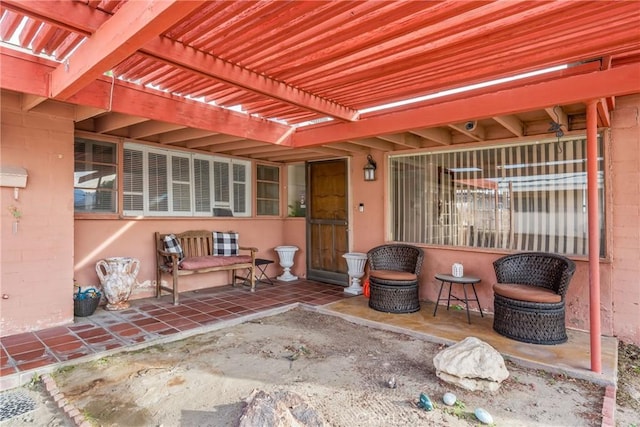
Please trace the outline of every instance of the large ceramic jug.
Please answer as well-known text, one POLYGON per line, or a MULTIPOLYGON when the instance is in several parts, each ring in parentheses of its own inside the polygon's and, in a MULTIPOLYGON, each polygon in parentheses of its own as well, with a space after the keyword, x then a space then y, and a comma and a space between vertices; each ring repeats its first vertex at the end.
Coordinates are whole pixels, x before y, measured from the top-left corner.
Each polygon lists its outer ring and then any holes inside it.
POLYGON ((123 310, 129 307, 128 299, 135 284, 140 265, 139 260, 129 257, 112 257, 101 260, 96 263, 96 271, 101 282, 103 291, 108 303, 105 308, 108 310, 123 310))

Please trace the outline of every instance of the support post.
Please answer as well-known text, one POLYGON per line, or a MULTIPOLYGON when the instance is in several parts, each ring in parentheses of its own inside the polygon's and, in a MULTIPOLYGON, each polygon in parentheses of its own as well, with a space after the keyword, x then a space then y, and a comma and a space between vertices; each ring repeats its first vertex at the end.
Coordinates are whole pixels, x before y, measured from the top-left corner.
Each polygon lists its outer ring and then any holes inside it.
POLYGON ((597 100, 589 100, 587 104, 587 194, 588 216, 589 267, 590 326, 591 371, 602 373, 601 360, 601 327, 600 304, 600 274, 599 269, 600 247, 598 208, 598 187, 597 164, 598 160, 597 145, 597 100))

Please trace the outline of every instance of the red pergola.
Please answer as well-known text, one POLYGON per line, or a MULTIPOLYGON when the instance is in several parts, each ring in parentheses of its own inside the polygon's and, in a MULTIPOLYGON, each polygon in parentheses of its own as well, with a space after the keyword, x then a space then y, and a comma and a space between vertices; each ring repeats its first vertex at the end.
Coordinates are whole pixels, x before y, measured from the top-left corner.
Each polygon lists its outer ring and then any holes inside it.
MULTIPOLYGON (((466 120, 501 118, 498 123, 516 137, 525 122, 538 118, 521 115, 540 110, 544 117, 563 122, 568 114, 584 113, 584 99, 598 99, 599 123, 606 125, 608 110, 614 106, 613 96, 635 92, 640 74, 640 7, 637 2, 569 1, 523 1, 337 2, 315 1, 286 2, 264 1, 221 2, 199 1, 31 1, 2 0, 1 39, 28 51, 29 56, 2 47, 2 88, 26 93, 25 106, 32 108, 51 98, 83 107, 78 119, 102 117, 98 132, 133 127, 133 135, 160 135, 186 128, 200 129, 180 141, 211 137, 191 144, 190 148, 206 148, 231 142, 254 142, 248 149, 267 143, 288 147, 326 147, 325 155, 331 154, 331 143, 351 141, 332 150, 374 148, 389 151, 448 143, 465 142, 464 133, 454 130, 454 138, 448 138, 436 129, 466 120), (565 64, 567 69, 502 85, 376 113, 362 114, 360 110, 447 90, 565 64), (366 138, 396 134, 388 143, 366 144, 366 138), (331 118, 328 124, 299 128, 294 125, 331 118), (105 113, 118 113, 129 117, 102 118, 105 113), (48 55, 50 59, 35 59, 34 54, 48 55), (547 109, 560 105, 555 114, 547 109)), ((156 142, 172 144, 175 139, 158 137, 156 142)))
MULTIPOLYGON (((74 110, 76 129, 156 143, 284 163, 380 150, 385 152, 550 134, 549 119, 559 124, 565 132, 587 131, 589 164, 594 165, 597 126, 609 126, 609 111, 615 108, 615 96, 640 92, 640 3, 633 1, 227 1, 132 0, 0 1, 1 89, 22 93, 22 109, 43 109, 50 103, 68 103, 74 110), (426 95, 561 66, 556 71, 368 113, 363 110, 426 95), (463 122, 476 121, 473 131, 464 128, 463 122)), ((598 250, 595 170, 589 170, 590 253, 592 370, 600 371, 598 250)))

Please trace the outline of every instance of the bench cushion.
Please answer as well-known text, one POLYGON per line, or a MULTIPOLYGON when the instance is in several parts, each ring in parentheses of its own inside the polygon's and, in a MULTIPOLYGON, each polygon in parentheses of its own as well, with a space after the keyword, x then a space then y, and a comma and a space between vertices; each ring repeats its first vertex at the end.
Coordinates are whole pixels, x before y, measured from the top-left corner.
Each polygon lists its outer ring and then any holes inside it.
POLYGON ((238 233, 228 232, 226 233, 213 231, 213 251, 212 255, 227 256, 237 256, 239 253, 238 237, 238 233))
POLYGON ((494 294, 495 293, 504 297, 516 300, 541 303, 557 303, 561 301, 561 296, 549 289, 531 285, 515 284, 497 283, 493 285, 494 294))
POLYGON ((384 280, 388 280, 409 281, 417 280, 416 274, 408 272, 401 271, 385 270, 371 270, 368 276, 384 280))
POLYGON ((222 267, 235 264, 248 263, 252 262, 251 256, 245 255, 239 256, 208 256, 186 257, 182 262, 180 266, 181 270, 196 270, 215 267, 222 267))
MULTIPOLYGON (((166 252, 178 254, 178 259, 180 263, 184 258, 184 253, 179 241, 174 234, 169 234, 164 237, 164 245, 166 252)), ((171 257, 167 257, 167 263, 172 263, 171 257)))

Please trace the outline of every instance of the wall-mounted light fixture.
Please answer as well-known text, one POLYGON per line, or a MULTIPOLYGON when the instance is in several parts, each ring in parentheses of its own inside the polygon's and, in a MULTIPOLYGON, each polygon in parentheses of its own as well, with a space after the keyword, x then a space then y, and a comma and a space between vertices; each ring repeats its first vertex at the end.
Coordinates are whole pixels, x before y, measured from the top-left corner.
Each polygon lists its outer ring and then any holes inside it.
POLYGON ((560 144, 560 138, 565 135, 562 127, 560 116, 556 110, 556 108, 561 108, 556 105, 553 109, 556 116, 557 121, 550 122, 550 127, 547 132, 554 132, 557 138, 558 138, 557 143, 557 150, 560 154, 562 151, 562 147, 560 144))
POLYGON ((367 164, 363 167, 364 175, 364 180, 367 181, 374 181, 375 179, 375 172, 377 168, 377 165, 370 154, 368 155, 367 156, 367 164))

